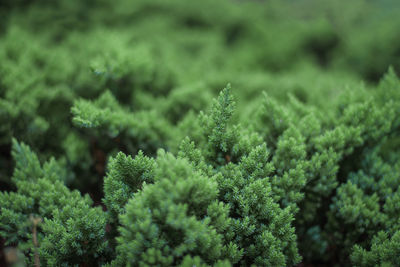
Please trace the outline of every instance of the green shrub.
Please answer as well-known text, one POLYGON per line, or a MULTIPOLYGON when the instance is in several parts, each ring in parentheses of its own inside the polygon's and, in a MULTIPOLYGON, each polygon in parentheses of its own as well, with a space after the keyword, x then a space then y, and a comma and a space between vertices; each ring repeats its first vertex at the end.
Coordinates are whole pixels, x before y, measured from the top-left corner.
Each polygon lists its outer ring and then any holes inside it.
POLYGON ((105 237, 106 214, 99 208, 92 207, 93 203, 89 196, 84 197, 77 191, 71 191, 64 185, 63 178, 65 173, 61 166, 53 159, 41 165, 36 155, 25 145, 13 140, 13 155, 16 165, 12 179, 18 188, 16 192, 0 192, 1 207, 0 224, 1 234, 9 244, 17 244, 26 255, 31 255, 27 259, 32 265, 34 257, 39 257, 43 265, 50 266, 60 266, 78 264, 82 262, 91 263, 98 262, 106 252, 107 244, 105 237))
POLYGON ((345 5, 341 2, 297 1, 214 1, 190 2, 181 0, 167 1, 50 1, 4 1, 0 6, 0 265, 12 264, 3 260, 4 251, 12 249, 27 266, 165 266, 397 266, 400 247, 399 237, 400 163, 400 81, 395 72, 399 70, 398 5, 395 1, 354 1, 345 5))

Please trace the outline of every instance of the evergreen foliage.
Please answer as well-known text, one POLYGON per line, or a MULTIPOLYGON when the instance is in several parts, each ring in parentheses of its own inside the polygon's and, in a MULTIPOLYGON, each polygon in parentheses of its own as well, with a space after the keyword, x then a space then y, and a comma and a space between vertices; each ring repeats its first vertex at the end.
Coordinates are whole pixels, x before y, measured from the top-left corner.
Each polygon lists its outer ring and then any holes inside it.
POLYGON ((28 1, 21 0, 0 2, 0 266, 13 263, 4 261, 6 251, 13 250, 23 266, 191 266, 398 266, 400 251, 400 106, 399 53, 400 41, 398 33, 400 6, 395 0, 346 2, 346 11, 341 1, 231 1, 137 0, 28 1))
POLYGON ((43 265, 48 266, 64 266, 78 264, 82 262, 91 263, 99 261, 105 253, 107 246, 105 235, 106 214, 99 208, 92 207, 93 203, 89 196, 84 197, 77 191, 71 191, 64 185, 61 166, 53 159, 41 165, 35 153, 27 146, 14 140, 12 155, 17 164, 12 179, 17 187, 17 192, 0 192, 0 199, 2 204, 1 208, 0 223, 1 235, 5 237, 9 244, 18 244, 25 254, 32 256, 27 260, 33 262, 33 258, 39 256, 43 265), (33 232, 33 220, 39 218, 42 223, 37 225, 37 233, 33 232), (34 243, 40 243, 39 247, 34 243))

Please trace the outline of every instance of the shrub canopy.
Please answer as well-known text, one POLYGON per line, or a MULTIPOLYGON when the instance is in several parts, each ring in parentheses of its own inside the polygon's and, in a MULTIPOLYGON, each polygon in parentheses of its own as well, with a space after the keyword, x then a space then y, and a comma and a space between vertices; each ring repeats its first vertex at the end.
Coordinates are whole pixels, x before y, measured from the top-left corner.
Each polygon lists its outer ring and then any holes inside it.
POLYGON ((344 266, 397 266, 400 259, 400 80, 395 72, 400 70, 399 5, 395 0, 380 1, 324 2, 316 1, 172 1, 85 0, 79 1, 7 0, 0 4, 0 265, 6 264, 3 255, 7 249, 15 249, 20 264, 50 266, 293 266, 339 265, 344 266))

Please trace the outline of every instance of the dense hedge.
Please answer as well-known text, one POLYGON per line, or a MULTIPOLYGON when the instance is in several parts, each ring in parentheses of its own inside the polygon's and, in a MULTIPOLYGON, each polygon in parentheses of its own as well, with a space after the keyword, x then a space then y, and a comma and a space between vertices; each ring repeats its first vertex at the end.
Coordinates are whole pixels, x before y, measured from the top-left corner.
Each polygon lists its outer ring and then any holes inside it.
POLYGON ((354 1, 350 3, 317 1, 167 1, 87 0, 77 1, 19 0, 0 3, 0 263, 11 263, 10 250, 18 255, 16 264, 48 266, 315 266, 398 266, 400 252, 400 81, 396 73, 400 68, 399 5, 394 1, 354 1))

